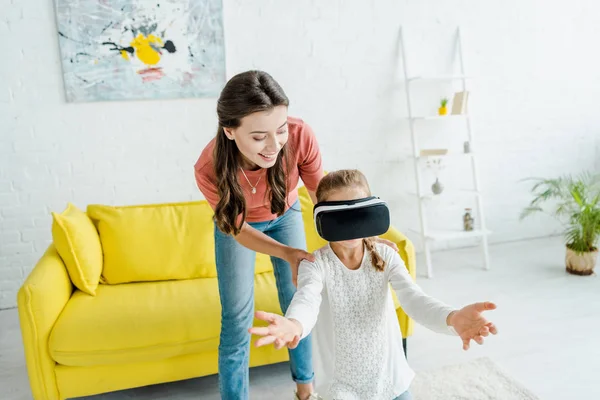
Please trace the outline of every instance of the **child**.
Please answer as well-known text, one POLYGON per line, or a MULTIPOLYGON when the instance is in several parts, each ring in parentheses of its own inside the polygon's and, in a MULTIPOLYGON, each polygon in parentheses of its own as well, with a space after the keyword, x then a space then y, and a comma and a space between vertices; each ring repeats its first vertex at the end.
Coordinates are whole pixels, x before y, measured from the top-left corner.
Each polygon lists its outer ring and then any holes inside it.
MULTIPOLYGON (((389 286, 395 290, 401 305, 410 317, 433 331, 460 336, 467 351, 471 339, 482 345, 484 336, 497 333, 496 327, 481 315, 483 311, 497 308, 492 302, 476 303, 456 310, 427 295, 414 283, 398 254, 388 246, 375 243, 371 237, 340 242, 332 242, 315 252, 315 262, 303 261, 300 265, 298 276, 298 289, 284 317, 280 315, 257 311, 255 316, 270 323, 268 327, 252 327, 249 332, 263 336, 256 343, 256 347, 274 343, 277 349, 286 346, 293 348, 312 331, 313 343, 313 358, 317 388, 329 400, 407 400, 412 398, 408 389, 414 376, 404 357, 401 334, 389 286)), ((341 170, 328 174, 321 180, 316 193, 318 201, 344 201, 360 199, 371 196, 369 185, 363 174, 356 170, 341 170)))

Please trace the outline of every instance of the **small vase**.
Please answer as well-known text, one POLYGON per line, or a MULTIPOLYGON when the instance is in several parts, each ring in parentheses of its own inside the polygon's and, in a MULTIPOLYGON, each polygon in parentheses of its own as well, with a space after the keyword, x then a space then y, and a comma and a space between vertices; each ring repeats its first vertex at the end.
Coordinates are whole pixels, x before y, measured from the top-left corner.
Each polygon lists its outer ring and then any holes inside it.
POLYGON ((442 193, 444 188, 442 184, 439 181, 437 177, 436 180, 432 186, 432 192, 437 195, 441 194, 442 193))
POLYGON ((470 143, 469 141, 465 141, 463 146, 464 150, 464 153, 469 153, 471 152, 470 143))
POLYGON ((463 217, 463 226, 465 231, 473 231, 474 227, 474 220, 471 214, 471 209, 466 207, 465 211, 466 211, 463 217))
POLYGON ((446 115, 447 113, 447 107, 445 106, 438 108, 438 112, 440 116, 442 115, 446 115))

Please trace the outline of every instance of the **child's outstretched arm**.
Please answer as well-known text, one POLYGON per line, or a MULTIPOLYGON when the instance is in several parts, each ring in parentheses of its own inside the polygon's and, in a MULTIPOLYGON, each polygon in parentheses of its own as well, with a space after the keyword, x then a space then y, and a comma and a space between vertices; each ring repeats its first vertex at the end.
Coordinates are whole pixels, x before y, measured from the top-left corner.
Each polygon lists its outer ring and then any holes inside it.
POLYGON ((249 333, 264 336, 255 342, 257 347, 273 343, 277 349, 287 346, 292 349, 296 347, 300 340, 308 336, 316 323, 321 302, 321 292, 323 288, 323 272, 320 263, 316 262, 302 261, 299 266, 298 277, 298 288, 284 317, 277 314, 260 311, 256 311, 256 318, 269 322, 268 327, 251 327, 249 333))
POLYGON ((426 294, 412 279, 398 254, 394 252, 391 257, 386 257, 388 261, 387 271, 392 288, 395 290, 402 307, 410 317, 422 325, 436 332, 450 334, 458 334, 463 342, 463 349, 468 350, 471 339, 483 345, 483 337, 489 335, 489 333, 496 334, 497 330, 494 324, 488 321, 483 316, 481 312, 496 309, 495 303, 487 302, 475 303, 458 310, 426 294))

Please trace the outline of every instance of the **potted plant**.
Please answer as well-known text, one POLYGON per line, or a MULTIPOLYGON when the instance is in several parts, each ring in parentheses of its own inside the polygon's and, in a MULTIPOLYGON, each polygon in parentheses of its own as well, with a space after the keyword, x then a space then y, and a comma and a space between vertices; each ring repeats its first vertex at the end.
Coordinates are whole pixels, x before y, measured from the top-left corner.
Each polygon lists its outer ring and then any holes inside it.
POLYGON ((591 275, 597 261, 598 253, 597 243, 600 236, 600 175, 584 173, 574 178, 569 175, 553 179, 533 179, 535 183, 531 190, 535 197, 528 207, 524 209, 521 215, 521 220, 533 213, 543 211, 541 204, 550 201, 554 202, 551 214, 565 224, 566 254, 565 260, 567 272, 578 275, 591 275))
POLYGON ((439 109, 438 110, 439 115, 446 115, 448 110, 447 109, 448 98, 443 98, 442 100, 441 98, 440 105, 441 105, 439 109))

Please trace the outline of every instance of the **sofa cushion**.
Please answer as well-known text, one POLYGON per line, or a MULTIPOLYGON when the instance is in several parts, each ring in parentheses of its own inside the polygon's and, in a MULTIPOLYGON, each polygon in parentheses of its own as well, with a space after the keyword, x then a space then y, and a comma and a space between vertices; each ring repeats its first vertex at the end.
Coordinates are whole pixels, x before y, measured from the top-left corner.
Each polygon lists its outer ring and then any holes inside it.
MULTIPOLYGON (((99 285, 95 298, 76 290, 56 322, 49 340, 50 354, 57 363, 69 366, 80 366, 103 365, 140 362, 209 351, 217 351, 219 342, 221 309, 216 278, 138 283, 118 285, 99 285)), ((255 275, 255 303, 257 309, 281 313, 273 272, 255 275)), ((262 321, 256 321, 260 326, 262 321)))
POLYGON ((206 202, 190 202, 186 203, 132 206, 124 206, 88 205, 87 212, 97 226, 104 255, 104 264, 102 276, 106 283, 112 284, 147 281, 157 281, 173 279, 188 279, 216 276, 214 261, 214 243, 211 218, 212 211, 206 202))
MULTIPOLYGON (((216 278, 214 247, 213 211, 206 201, 125 206, 88 205, 87 212, 98 228, 104 256, 104 263, 102 275, 103 283, 114 284, 133 282, 160 281, 174 279, 216 278)), ((257 255, 256 273, 271 271, 273 267, 267 255, 257 255)))
POLYGON ((99 283, 103 265, 103 259, 102 250, 98 233, 90 218, 73 204, 69 203, 62 213, 51 212, 53 219, 52 228, 53 243, 64 263, 72 283, 80 290, 95 297, 97 287, 99 283))

